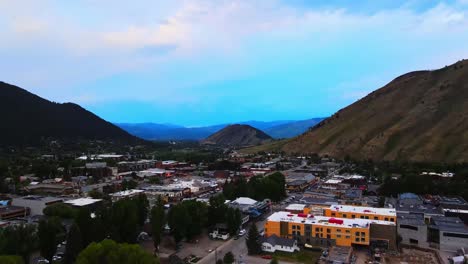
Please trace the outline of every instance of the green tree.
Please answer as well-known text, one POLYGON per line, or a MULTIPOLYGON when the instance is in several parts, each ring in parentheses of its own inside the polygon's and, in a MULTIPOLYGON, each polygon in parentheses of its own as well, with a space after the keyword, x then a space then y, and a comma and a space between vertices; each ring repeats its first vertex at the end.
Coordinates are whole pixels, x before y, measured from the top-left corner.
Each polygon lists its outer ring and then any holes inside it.
POLYGON ((121 185, 123 190, 127 190, 134 189, 138 186, 138 183, 136 181, 132 180, 123 180, 121 185))
POLYGON ((226 253, 223 258, 223 263, 226 264, 231 264, 235 262, 235 258, 232 252, 231 253, 230 251, 226 253))
POLYGON ((66 204, 62 203, 57 203, 46 207, 43 211, 44 215, 51 217, 51 216, 55 216, 66 219, 70 219, 75 217, 77 213, 77 210, 66 204))
POLYGON ((252 224, 249 230, 248 235, 246 239, 246 243, 248 251, 248 254, 253 255, 260 254, 261 252, 261 245, 259 241, 260 236, 257 228, 255 224, 252 224))
POLYGON ((186 239, 191 240, 195 237, 201 234, 205 225, 206 227, 208 210, 207 205, 202 202, 191 200, 182 202, 182 206, 188 213, 190 215, 191 223, 190 227, 186 231, 186 239))
POLYGON ((142 227, 148 217, 149 206, 149 202, 146 195, 144 193, 137 195, 137 198, 133 199, 136 204, 137 208, 138 216, 138 224, 142 227))
POLYGON ((67 235, 67 241, 64 259, 64 263, 66 264, 70 264, 74 263, 79 253, 83 248, 83 243, 81 235, 81 231, 76 223, 73 223, 71 226, 69 231, 67 235))
POLYGON ((0 255, 17 255, 22 257, 25 263, 29 263, 30 255, 37 247, 37 234, 35 226, 31 225, 16 225, 14 226, 9 226, 0 230, 0 255))
POLYGON ((231 236, 235 235, 238 231, 239 230, 242 223, 242 215, 239 209, 235 208, 227 208, 226 213, 226 221, 227 227, 231 236))
POLYGON ((219 223, 224 223, 225 219, 225 215, 227 207, 225 203, 225 198, 222 194, 210 197, 209 202, 210 205, 208 209, 208 224, 209 226, 213 226, 219 223))
POLYGON ((279 263, 276 257, 273 257, 271 261, 270 260, 270 264, 279 264, 279 263))
POLYGON ((24 261, 21 256, 7 255, 0 255, 0 263, 5 264, 24 264, 24 261))
POLYGON ((161 240, 164 226, 165 226, 166 221, 165 217, 165 213, 162 199, 159 197, 155 206, 152 208, 151 213, 150 221, 152 229, 152 236, 155 249, 158 250, 161 240))
POLYGON ((94 242, 90 244, 87 248, 82 251, 79 255, 76 262, 78 264, 100 264, 104 263, 121 264, 133 263, 146 264, 159 264, 159 259, 146 252, 138 245, 126 244, 119 244, 112 240, 106 239, 99 243, 94 242))
POLYGON ((39 243, 39 247, 41 255, 48 260, 52 262, 52 258, 55 253, 60 239, 60 235, 63 234, 63 227, 58 217, 52 217, 47 219, 39 221, 38 231, 39 243))
POLYGON ((187 229, 190 228, 191 224, 192 224, 192 220, 189 213, 186 209, 182 204, 177 204, 179 205, 172 206, 172 207, 169 212, 168 217, 168 223, 171 229, 171 233, 177 245, 184 238, 187 233, 187 229))
POLYGON ((131 199, 123 199, 116 202, 112 205, 110 216, 111 226, 111 230, 110 237, 114 240, 118 242, 135 243, 138 234, 139 224, 139 218, 137 204, 131 199))

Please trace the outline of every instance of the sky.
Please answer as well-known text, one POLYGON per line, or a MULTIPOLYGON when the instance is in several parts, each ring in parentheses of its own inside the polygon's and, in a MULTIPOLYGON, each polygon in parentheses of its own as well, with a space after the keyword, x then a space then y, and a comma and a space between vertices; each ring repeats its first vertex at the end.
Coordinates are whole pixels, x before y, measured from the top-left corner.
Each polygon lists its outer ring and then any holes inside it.
POLYGON ((468 0, 437 1, 433 0, 267 0, 136 0, 88 0, 74 1, 52 0, 0 0, 0 80, 16 85, 55 102, 75 102, 111 122, 152 122, 196 126, 252 120, 268 121, 277 120, 296 120, 328 116, 409 71, 440 68, 462 59, 468 59, 468 0))

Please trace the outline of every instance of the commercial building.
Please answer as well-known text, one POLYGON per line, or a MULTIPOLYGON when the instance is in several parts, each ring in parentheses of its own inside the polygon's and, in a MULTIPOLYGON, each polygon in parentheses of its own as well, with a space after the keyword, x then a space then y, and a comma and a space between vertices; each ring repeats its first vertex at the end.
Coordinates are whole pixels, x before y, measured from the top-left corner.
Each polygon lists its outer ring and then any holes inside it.
POLYGON ((65 204, 68 204, 74 207, 79 208, 83 208, 85 207, 90 209, 94 209, 99 206, 102 202, 102 199, 84 198, 77 198, 79 199, 75 199, 64 201, 65 204))
POLYGON ((392 250, 396 249, 396 226, 394 222, 365 219, 353 219, 337 218, 322 216, 316 216, 309 214, 294 214, 287 212, 276 212, 269 217, 265 225, 265 234, 267 237, 273 235, 285 238, 297 239, 300 243, 321 246, 351 246, 355 245, 368 246, 376 243, 382 248, 386 248, 392 250))
POLYGON ((290 192, 302 192, 309 186, 309 182, 306 180, 296 180, 286 183, 286 190, 290 192))
POLYGON ((133 190, 127 190, 114 193, 110 194, 112 201, 117 201, 121 199, 135 197, 144 192, 143 190, 131 189, 133 190))
POLYGON ((427 242, 427 226, 424 220, 424 216, 420 214, 411 214, 405 213, 407 214, 398 214, 397 221, 397 231, 401 238, 401 243, 409 245, 413 245, 421 247, 429 247, 429 244, 427 242))
POLYGON ((428 241, 431 247, 435 247, 441 250, 455 252, 462 247, 468 245, 468 229, 460 219, 456 217, 432 217, 430 221, 430 225, 428 227, 428 241))
POLYGON ((43 215, 43 210, 48 206, 54 204, 63 202, 63 200, 59 198, 45 196, 31 195, 32 196, 27 196, 23 197, 13 198, 11 204, 14 206, 22 207, 26 207, 30 209, 30 214, 33 215, 43 215))
POLYGON ((0 220, 7 220, 15 218, 28 216, 30 213, 30 208, 26 207, 14 206, 7 205, 5 206, 0 206, 0 220))
POLYGON ((352 219, 356 218, 363 219, 369 219, 373 220, 388 221, 396 223, 397 215, 395 209, 389 208, 385 208, 363 207, 359 206, 339 205, 333 205, 324 210, 324 215, 329 217, 348 218, 352 219))

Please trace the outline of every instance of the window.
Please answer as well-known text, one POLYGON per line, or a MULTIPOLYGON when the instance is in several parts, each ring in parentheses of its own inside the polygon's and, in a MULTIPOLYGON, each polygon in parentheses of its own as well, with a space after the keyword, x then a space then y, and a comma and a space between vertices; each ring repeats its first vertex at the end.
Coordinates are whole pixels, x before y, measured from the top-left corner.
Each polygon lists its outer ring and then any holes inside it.
POLYGON ((335 217, 333 216, 336 216, 336 214, 337 213, 333 212, 332 211, 331 216, 335 217))
POLYGON ((360 232, 355 232, 355 236, 360 236, 360 232))
POLYGON ((361 232, 361 236, 365 236, 365 232, 361 232))
POLYGON ((348 239, 350 239, 350 236, 347 235, 345 238, 348 239))
POLYGON ((361 239, 361 242, 365 242, 365 238, 363 236, 361 239))
POLYGON ((297 230, 301 230, 301 226, 298 225, 296 228, 297 230))
POLYGON ((360 242, 360 240, 357 236, 355 239, 356 242, 360 242))
POLYGON ((351 215, 351 219, 352 217, 353 219, 357 217, 355 215, 351 215))
POLYGON ((350 233, 350 230, 347 230, 344 232, 349 233, 350 233))
POLYGON ((374 220, 379 220, 378 217, 374 217, 374 220))
POLYGON ((294 226, 293 224, 292 229, 295 230, 296 228, 295 224, 294 226))
POLYGON ((339 235, 336 235, 337 238, 341 238, 341 235, 337 234, 339 235))
POLYGON ((385 221, 389 221, 388 217, 385 217, 384 219, 385 221))
POLYGON ((395 221, 394 218, 390 218, 390 221, 394 222, 395 221))
POLYGON ((369 219, 369 216, 365 216, 365 219, 369 219))
POLYGON ((412 244, 418 244, 418 240, 414 239, 409 239, 409 242, 412 244))
POLYGON ((327 239, 331 239, 331 235, 328 234, 327 237, 327 239))
POLYGON ((364 216, 360 216, 361 219, 364 219, 364 216))
POLYGON ((401 224, 400 227, 402 229, 408 229, 418 231, 418 227, 409 225, 405 225, 401 224))
POLYGON ((449 237, 464 238, 468 239, 468 234, 464 234, 450 233, 445 232, 444 231, 443 236, 449 237))
POLYGON ((320 229, 319 228, 315 228, 315 232, 319 232, 320 229))
POLYGON ((327 228, 327 233, 331 233, 331 230, 327 228))
POLYGON ((347 218, 347 215, 345 214, 342 215, 343 218, 347 218))

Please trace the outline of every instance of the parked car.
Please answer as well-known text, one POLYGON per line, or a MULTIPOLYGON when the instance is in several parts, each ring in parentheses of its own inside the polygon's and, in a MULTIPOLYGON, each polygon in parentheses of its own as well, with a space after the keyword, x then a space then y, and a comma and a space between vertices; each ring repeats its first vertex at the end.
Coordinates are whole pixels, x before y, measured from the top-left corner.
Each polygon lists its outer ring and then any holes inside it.
POLYGON ((245 229, 241 229, 238 233, 238 236, 242 236, 246 234, 246 230, 245 229))
POLYGON ((266 259, 272 259, 272 256, 270 255, 262 255, 261 258, 266 259))

